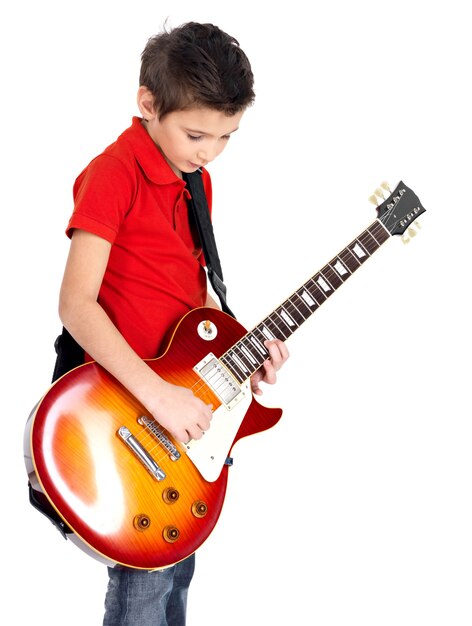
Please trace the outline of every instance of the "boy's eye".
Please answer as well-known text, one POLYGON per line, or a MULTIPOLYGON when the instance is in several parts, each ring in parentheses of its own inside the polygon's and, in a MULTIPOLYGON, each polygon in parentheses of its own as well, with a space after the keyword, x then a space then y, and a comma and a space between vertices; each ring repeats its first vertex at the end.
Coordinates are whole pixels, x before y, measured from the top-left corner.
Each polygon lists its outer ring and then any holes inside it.
POLYGON ((199 136, 192 135, 188 133, 187 134, 188 138, 193 141, 198 141, 202 139, 202 137, 201 135, 199 136))

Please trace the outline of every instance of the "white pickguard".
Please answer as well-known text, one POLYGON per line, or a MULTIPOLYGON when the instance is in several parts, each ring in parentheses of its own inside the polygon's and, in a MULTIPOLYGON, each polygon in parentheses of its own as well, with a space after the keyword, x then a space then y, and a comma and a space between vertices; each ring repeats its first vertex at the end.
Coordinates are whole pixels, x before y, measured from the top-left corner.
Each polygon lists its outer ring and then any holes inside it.
POLYGON ((188 455, 205 480, 213 483, 219 476, 237 432, 252 401, 252 396, 249 381, 241 386, 243 394, 242 398, 230 411, 222 404, 213 414, 210 427, 199 440, 191 440, 188 444, 183 444, 187 451, 188 455))

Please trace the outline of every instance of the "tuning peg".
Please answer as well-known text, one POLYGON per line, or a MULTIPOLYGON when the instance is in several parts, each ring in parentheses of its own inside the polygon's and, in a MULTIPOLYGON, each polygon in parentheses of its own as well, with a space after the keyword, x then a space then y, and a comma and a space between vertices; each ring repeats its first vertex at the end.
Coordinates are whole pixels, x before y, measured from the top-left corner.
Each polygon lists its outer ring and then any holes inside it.
POLYGON ((378 206, 378 200, 375 194, 369 196, 368 200, 373 204, 376 206, 378 206))
POLYGON ((419 221, 417 220, 415 220, 414 225, 419 231, 422 228, 419 221))
POLYGON ((375 195, 378 197, 383 199, 384 201, 385 199, 385 197, 383 192, 381 188, 377 188, 375 191, 375 195))
POLYGON ((413 225, 409 227, 406 234, 403 234, 401 238, 403 243, 406 244, 410 242, 412 238, 416 236, 417 232, 413 226, 417 226, 419 229, 420 227, 416 220, 413 225))
POLYGON ((384 181, 383 181, 380 185, 381 188, 391 193, 391 190, 389 185, 388 182, 384 181))

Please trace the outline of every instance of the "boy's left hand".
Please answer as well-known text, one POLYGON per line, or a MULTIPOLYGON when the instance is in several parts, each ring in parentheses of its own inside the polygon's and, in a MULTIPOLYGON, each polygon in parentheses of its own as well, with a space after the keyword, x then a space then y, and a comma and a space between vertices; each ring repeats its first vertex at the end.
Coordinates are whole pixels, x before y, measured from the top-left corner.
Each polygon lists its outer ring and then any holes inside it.
POLYGON ((252 392, 256 395, 262 395, 262 391, 259 386, 259 383, 264 382, 268 384, 274 384, 276 381, 276 373, 282 366, 289 357, 289 352, 284 342, 277 339, 263 342, 269 353, 269 357, 251 378, 251 386, 252 392))

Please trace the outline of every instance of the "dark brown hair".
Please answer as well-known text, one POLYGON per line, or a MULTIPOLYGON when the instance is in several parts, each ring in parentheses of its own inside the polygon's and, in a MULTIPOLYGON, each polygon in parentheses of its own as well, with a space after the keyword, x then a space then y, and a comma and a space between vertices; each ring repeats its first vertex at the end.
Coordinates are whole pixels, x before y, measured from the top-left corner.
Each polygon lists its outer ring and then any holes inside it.
POLYGON ((190 22, 168 31, 164 31, 150 38, 141 56, 140 86, 145 86, 153 94, 154 104, 161 118, 170 112, 193 107, 203 106, 232 115, 243 110, 253 102, 255 97, 253 86, 254 80, 249 60, 239 45, 238 41, 213 25, 190 22))

